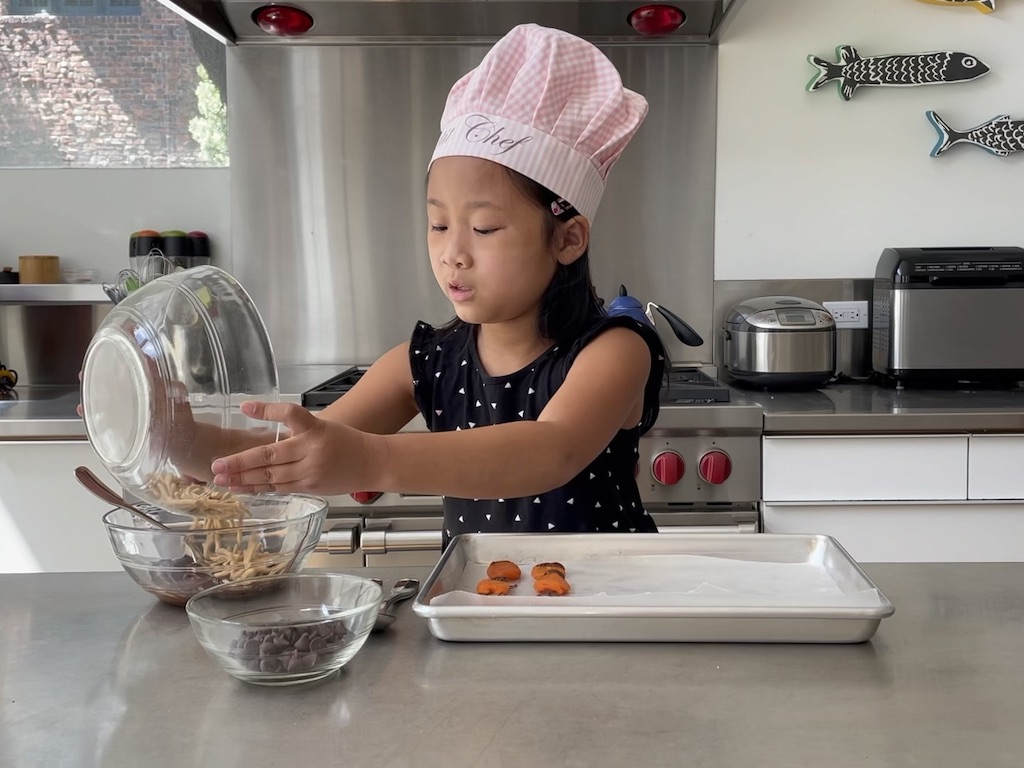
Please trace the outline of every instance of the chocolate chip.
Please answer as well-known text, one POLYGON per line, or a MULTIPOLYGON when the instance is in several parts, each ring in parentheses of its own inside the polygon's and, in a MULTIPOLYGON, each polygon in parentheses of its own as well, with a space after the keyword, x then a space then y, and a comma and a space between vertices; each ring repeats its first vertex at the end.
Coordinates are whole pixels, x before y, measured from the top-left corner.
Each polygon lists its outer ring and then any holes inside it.
POLYGON ((316 637, 310 642, 309 649, 312 651, 320 651, 326 648, 327 644, 326 640, 322 637, 316 637))
POLYGON ((295 648, 301 651, 308 651, 310 646, 310 637, 308 632, 305 632, 295 641, 294 646, 295 648))
POLYGON ((274 658, 266 658, 260 660, 259 665, 260 672, 270 673, 279 672, 281 669, 281 665, 279 660, 274 658))

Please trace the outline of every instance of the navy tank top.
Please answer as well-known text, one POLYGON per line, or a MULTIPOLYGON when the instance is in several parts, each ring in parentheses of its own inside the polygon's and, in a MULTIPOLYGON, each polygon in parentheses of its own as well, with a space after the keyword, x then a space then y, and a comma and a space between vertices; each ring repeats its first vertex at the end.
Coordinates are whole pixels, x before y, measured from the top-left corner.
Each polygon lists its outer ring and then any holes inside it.
POLYGON ((585 469, 560 488, 527 497, 486 499, 444 498, 444 542, 461 533, 504 532, 657 532, 655 523, 643 507, 634 474, 638 456, 639 437, 652 427, 658 415, 659 392, 665 363, 664 350, 655 330, 629 317, 618 316, 600 319, 574 343, 553 345, 525 368, 506 376, 492 377, 483 372, 476 353, 476 326, 462 325, 445 332, 420 321, 413 332, 409 351, 415 397, 419 409, 431 432, 471 429, 521 420, 536 419, 563 382, 578 353, 599 334, 613 327, 628 327, 642 336, 651 349, 651 370, 645 389, 642 419, 636 427, 619 431, 605 449, 585 469))

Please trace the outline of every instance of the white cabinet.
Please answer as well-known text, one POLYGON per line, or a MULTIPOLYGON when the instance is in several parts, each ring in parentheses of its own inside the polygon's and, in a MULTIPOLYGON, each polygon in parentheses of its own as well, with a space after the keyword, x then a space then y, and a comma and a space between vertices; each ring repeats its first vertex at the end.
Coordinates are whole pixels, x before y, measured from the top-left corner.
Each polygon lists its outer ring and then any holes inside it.
POLYGON ((1024 562, 1024 503, 949 503, 929 502, 888 504, 763 504, 763 531, 770 533, 824 534, 834 537, 858 562, 1024 562))
POLYGON ((969 437, 965 435, 939 436, 873 436, 794 436, 766 437, 763 442, 763 498, 767 501, 830 501, 967 499, 969 437))
POLYGON ((1024 499, 1024 435, 971 435, 970 440, 968 482, 968 498, 974 500, 1015 499, 1024 499))
POLYGON ((1024 435, 907 435, 815 436, 772 436, 764 438, 762 524, 767 533, 815 533, 833 536, 860 562, 907 562, 1024 561, 1024 435))
POLYGON ((89 444, 84 441, 0 441, 0 573, 119 570, 120 566, 113 554, 101 520, 102 515, 110 508, 82 488, 72 474, 76 466, 86 465, 116 490, 117 484, 102 466, 89 444))

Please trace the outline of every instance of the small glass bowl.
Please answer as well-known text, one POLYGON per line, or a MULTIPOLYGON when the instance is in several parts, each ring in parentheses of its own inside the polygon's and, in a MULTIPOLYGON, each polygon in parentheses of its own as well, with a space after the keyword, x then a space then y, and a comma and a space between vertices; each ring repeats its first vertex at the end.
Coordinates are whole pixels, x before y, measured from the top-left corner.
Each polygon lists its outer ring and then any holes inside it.
POLYGON ((326 499, 296 494, 267 494, 256 497, 237 496, 249 509, 249 517, 239 526, 208 530, 195 530, 196 519, 153 507, 139 506, 148 514, 169 527, 170 531, 154 527, 119 507, 109 512, 102 518, 114 552, 125 571, 141 588, 168 604, 182 607, 193 595, 221 584, 227 594, 242 595, 261 587, 248 586, 245 573, 252 568, 249 578, 274 573, 291 573, 302 569, 318 542, 328 510, 326 499), (226 552, 214 558, 218 546, 226 552), (249 564, 243 565, 248 552, 249 564))
POLYGON ((99 278, 99 270, 95 269, 75 268, 68 268, 63 270, 63 278, 65 283, 70 284, 90 284, 98 282, 99 278))
POLYGON ((229 431, 237 431, 259 436, 258 442, 275 442, 279 425, 250 419, 239 410, 244 400, 279 401, 278 372, 267 330, 251 298, 234 278, 217 267, 203 266, 163 276, 141 286, 116 305, 102 321, 86 351, 82 377, 82 409, 88 440, 106 468, 131 495, 162 508, 180 491, 212 490, 209 468, 214 458, 237 445, 229 431))
POLYGON ((382 598, 381 586, 368 579, 342 573, 305 573, 255 579, 247 584, 268 588, 239 598, 229 594, 225 587, 215 587, 201 592, 187 602, 186 611, 197 639, 206 651, 229 675, 248 683, 270 686, 296 685, 323 679, 338 671, 358 653, 374 625, 382 598))

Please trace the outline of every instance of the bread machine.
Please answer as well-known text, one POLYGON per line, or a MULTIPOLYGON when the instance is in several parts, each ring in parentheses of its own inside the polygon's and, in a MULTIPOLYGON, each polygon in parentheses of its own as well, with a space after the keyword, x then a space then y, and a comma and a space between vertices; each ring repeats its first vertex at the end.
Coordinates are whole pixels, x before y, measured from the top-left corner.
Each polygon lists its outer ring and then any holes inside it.
POLYGON ((1024 325, 1024 247, 947 247, 943 248, 886 248, 878 259, 873 290, 872 329, 872 366, 875 373, 891 381, 924 384, 986 383, 1002 384, 1024 380, 1024 345, 1020 342, 1024 325))
POLYGON ((723 331, 723 366, 731 378, 738 383, 751 386, 782 389, 815 388, 825 385, 835 374, 835 323, 831 314, 821 305, 806 299, 789 296, 767 296, 748 300, 735 305, 726 316, 723 331))

